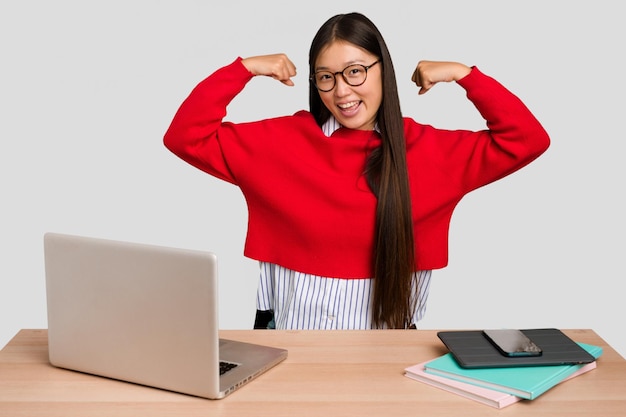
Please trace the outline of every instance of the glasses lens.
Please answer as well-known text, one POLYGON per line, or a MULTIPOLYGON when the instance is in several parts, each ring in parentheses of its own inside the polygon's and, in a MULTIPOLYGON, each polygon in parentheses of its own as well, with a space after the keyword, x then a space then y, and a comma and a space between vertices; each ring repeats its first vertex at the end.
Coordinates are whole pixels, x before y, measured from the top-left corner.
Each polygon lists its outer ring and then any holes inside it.
POLYGON ((361 65, 352 65, 343 70, 342 74, 347 83, 352 86, 358 86, 364 83, 366 79, 367 73, 366 68, 361 65))
POLYGON ((333 88, 335 83, 335 79, 334 74, 328 71, 320 71, 315 73, 314 79, 315 81, 315 86, 322 91, 329 91, 333 88))

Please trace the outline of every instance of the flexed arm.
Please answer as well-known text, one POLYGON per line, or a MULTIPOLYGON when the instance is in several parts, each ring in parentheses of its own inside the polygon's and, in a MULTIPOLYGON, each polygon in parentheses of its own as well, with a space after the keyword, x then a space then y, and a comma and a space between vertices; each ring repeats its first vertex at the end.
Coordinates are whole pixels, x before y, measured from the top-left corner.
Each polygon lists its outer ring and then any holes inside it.
POLYGON ((198 84, 179 107, 163 139, 165 147, 188 163, 212 175, 232 183, 237 183, 225 157, 220 140, 227 136, 231 139, 237 135, 234 130, 235 124, 224 122, 227 107, 253 77, 259 75, 272 77, 289 86, 293 85, 291 78, 296 75, 295 66, 283 53, 242 59, 238 58, 230 64, 219 69, 198 84))
POLYGON ((420 89, 418 94, 423 94, 431 90, 439 82, 455 82, 466 90, 467 97, 475 106, 486 122, 488 130, 474 132, 466 130, 440 131, 434 139, 430 149, 434 157, 439 163, 438 167, 447 172, 448 177, 457 181, 465 192, 499 179, 521 168, 542 154, 549 145, 549 138, 543 127, 520 99, 494 79, 480 72, 477 68, 454 62, 419 61, 411 79, 420 89))

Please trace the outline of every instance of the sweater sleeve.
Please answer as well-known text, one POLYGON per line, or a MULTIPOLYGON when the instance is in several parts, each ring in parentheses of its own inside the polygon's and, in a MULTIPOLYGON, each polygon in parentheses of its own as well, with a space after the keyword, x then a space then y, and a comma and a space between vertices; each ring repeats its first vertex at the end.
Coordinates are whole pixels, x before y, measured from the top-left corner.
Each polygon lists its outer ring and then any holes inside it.
POLYGON ((461 131, 452 131, 445 135, 439 135, 437 147, 441 153, 438 159, 442 164, 441 169, 448 171, 446 177, 456 180, 463 194, 506 176, 530 163, 542 154, 549 146, 549 136, 542 126, 520 99, 494 79, 484 74, 474 66, 469 74, 457 82, 466 92, 468 98, 475 106, 486 122, 487 129, 479 132, 461 131))
POLYGON ((237 183, 224 157, 219 140, 219 129, 229 123, 223 123, 227 106, 243 89, 253 76, 241 63, 241 58, 237 58, 234 62, 218 70, 198 84, 180 106, 173 119, 163 139, 164 145, 176 155, 193 166, 221 179, 233 183, 237 183))

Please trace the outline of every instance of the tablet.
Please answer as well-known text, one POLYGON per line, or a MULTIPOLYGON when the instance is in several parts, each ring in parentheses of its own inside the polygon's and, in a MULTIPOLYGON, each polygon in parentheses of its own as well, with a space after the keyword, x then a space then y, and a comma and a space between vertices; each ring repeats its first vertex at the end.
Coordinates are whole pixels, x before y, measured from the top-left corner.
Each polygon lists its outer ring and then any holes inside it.
POLYGON ((570 338, 558 329, 554 328, 520 330, 542 350, 541 356, 521 356, 515 357, 503 355, 487 338, 481 330, 440 331, 436 334, 449 350, 460 366, 464 368, 486 368, 524 366, 537 366, 592 363, 596 359, 570 338))

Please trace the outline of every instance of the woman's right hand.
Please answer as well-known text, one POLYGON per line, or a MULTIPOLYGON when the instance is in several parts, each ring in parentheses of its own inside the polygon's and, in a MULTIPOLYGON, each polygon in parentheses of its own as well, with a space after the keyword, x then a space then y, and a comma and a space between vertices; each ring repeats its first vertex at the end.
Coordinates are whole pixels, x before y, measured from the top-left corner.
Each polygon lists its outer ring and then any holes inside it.
POLYGON ((286 55, 282 53, 276 54, 250 57, 242 59, 242 63, 254 76, 258 75, 269 76, 288 86, 294 86, 294 82, 290 79, 296 75, 296 67, 286 55))

